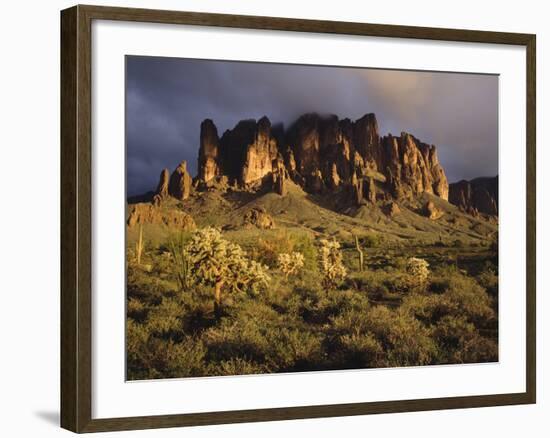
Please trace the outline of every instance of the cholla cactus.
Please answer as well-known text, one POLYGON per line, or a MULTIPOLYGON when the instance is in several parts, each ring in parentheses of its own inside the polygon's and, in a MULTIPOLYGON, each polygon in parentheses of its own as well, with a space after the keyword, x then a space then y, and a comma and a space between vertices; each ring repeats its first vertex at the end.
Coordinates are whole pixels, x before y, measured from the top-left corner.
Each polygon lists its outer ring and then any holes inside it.
POLYGON ((326 287, 331 287, 335 286, 338 280, 344 278, 347 274, 346 268, 344 267, 342 254, 340 250, 340 244, 335 240, 320 239, 319 260, 319 266, 324 278, 323 280, 326 287))
POLYGON ((296 275, 301 269, 304 265, 304 255, 299 252, 292 252, 291 254, 283 253, 279 254, 278 259, 278 266, 280 270, 284 273, 286 278, 292 275, 296 275))
POLYGON ((406 271, 410 278, 411 283, 415 285, 421 285, 425 283, 428 277, 430 272, 428 268, 429 266, 428 262, 422 259, 414 257, 412 257, 407 260, 406 271))
POLYGON ((243 292, 247 291, 256 293, 269 282, 270 278, 267 274, 267 267, 247 258, 245 253, 240 246, 223 238, 220 231, 214 228, 209 227, 195 231, 187 248, 187 252, 190 258, 192 273, 197 282, 215 287, 215 308, 218 315, 221 305, 222 291, 233 292, 243 292))

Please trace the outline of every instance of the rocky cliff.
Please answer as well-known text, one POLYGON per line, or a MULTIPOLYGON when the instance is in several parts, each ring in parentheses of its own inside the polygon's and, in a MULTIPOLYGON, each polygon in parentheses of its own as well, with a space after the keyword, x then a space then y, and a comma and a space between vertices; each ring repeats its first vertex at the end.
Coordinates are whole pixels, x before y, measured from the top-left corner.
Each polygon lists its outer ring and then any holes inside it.
POLYGON ((455 204, 462 210, 475 216, 479 213, 483 213, 493 216, 498 216, 498 176, 495 177, 477 178, 470 181, 462 180, 449 186, 449 202, 455 204))
POLYGON ((274 127, 266 116, 258 120, 243 120, 219 137, 216 126, 208 119, 201 124, 198 183, 207 186, 223 179, 243 187, 252 187, 264 184, 272 184, 275 192, 284 193, 284 180, 288 177, 309 193, 329 192, 345 186, 356 203, 375 202, 378 197, 390 197, 396 199, 410 198, 423 193, 433 194, 447 200, 449 189, 445 173, 438 160, 435 146, 423 143, 410 134, 404 133, 397 137, 391 135, 381 136, 375 114, 367 114, 357 120, 340 119, 335 115, 324 117, 314 113, 301 115, 285 132, 280 126, 274 127))

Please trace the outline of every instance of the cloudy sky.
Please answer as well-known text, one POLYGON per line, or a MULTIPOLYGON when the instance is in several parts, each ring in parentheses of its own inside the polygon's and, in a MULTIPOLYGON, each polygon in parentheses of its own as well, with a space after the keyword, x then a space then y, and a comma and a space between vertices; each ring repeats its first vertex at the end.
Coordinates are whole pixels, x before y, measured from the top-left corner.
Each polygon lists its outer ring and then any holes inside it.
POLYGON ((129 196, 155 189, 161 169, 167 167, 172 171, 181 160, 187 159, 192 176, 196 175, 201 120, 211 118, 217 126, 220 135, 240 120, 268 116, 272 123, 283 122, 287 127, 300 115, 307 112, 329 113, 354 120, 371 111, 376 114, 381 134, 408 132, 423 141, 437 146, 439 157, 450 182, 482 176, 495 176, 498 172, 498 77, 488 75, 380 70, 371 69, 239 62, 127 56, 126 124, 127 140, 127 179, 129 196))

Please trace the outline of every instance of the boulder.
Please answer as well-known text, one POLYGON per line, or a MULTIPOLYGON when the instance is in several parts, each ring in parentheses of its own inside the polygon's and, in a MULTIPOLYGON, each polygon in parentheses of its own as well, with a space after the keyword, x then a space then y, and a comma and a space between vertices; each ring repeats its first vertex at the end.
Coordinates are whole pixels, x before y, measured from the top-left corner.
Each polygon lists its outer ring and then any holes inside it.
POLYGON ((424 206, 423 210, 425 216, 432 220, 436 220, 443 216, 444 212, 437 208, 435 205, 433 201, 428 201, 424 206))
POLYGON ((401 213, 401 211, 397 203, 393 201, 390 201, 385 205, 384 210, 385 214, 389 216, 389 217, 393 217, 401 213))
POLYGON ((253 226, 257 228, 264 229, 272 229, 275 227, 275 223, 273 219, 267 212, 263 207, 254 207, 245 214, 243 219, 243 223, 245 227, 249 227, 253 226))

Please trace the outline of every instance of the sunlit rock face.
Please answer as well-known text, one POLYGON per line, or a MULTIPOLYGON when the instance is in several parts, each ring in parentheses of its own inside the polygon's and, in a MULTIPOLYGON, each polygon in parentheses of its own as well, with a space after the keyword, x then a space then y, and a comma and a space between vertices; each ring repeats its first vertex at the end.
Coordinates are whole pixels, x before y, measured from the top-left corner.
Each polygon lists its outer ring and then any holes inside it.
POLYGON ((199 176, 198 174, 199 179, 207 183, 209 182, 219 175, 218 158, 219 139, 217 129, 212 120, 206 119, 201 123, 200 134, 199 163, 198 162, 199 176))
POLYGON ((245 185, 261 180, 265 176, 269 174, 273 171, 272 163, 277 158, 278 150, 275 138, 271 136, 271 123, 267 117, 264 117, 257 122, 254 132, 252 140, 246 147, 245 159, 242 168, 240 180, 245 185))
MULTIPOLYGON (((219 136, 214 122, 209 119, 202 121, 201 128, 197 185, 209 187, 223 177, 231 186, 252 187, 265 186, 280 194, 287 192, 285 181, 290 180, 302 187, 305 191, 313 194, 328 193, 345 190, 357 204, 369 203, 373 204, 380 200, 412 198, 423 193, 429 193, 446 200, 449 196, 449 187, 445 173, 438 160, 435 146, 424 143, 405 131, 399 136, 388 135, 380 136, 377 119, 371 112, 354 121, 347 119, 340 119, 335 115, 322 116, 315 113, 308 113, 301 116, 286 130, 281 124, 273 126, 268 118, 243 120, 219 136)), ((176 190, 181 199, 188 195, 185 190, 176 190)))
POLYGON ((382 171, 391 182, 391 188, 397 198, 405 196, 417 195, 425 192, 436 195, 448 201, 449 186, 446 175, 438 160, 435 146, 423 143, 410 134, 403 132, 400 137, 387 136, 382 139, 382 145, 384 150, 382 154, 382 171))
POLYGON ((193 181, 191 176, 187 171, 187 161, 182 161, 175 170, 170 177, 168 188, 168 193, 173 197, 180 200, 184 200, 189 198, 191 191, 193 181))

